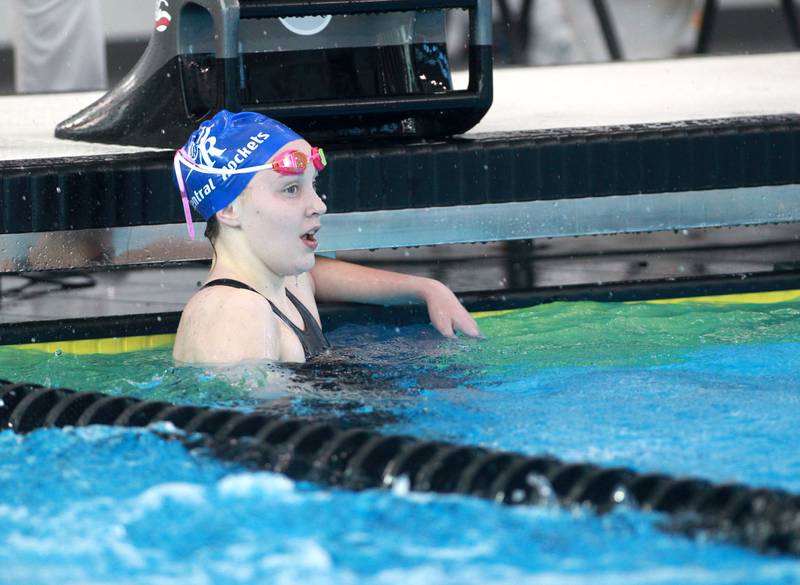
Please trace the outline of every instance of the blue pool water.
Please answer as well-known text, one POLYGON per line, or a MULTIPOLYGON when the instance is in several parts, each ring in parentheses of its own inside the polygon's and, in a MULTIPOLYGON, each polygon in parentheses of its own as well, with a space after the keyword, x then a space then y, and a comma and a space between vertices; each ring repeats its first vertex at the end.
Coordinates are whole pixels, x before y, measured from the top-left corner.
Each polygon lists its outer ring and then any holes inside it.
MULTIPOLYGON (((144 397, 314 415, 381 430, 582 461, 800 491, 798 379, 800 374, 800 305, 673 306, 574 303, 550 305, 481 320, 487 340, 441 341, 428 327, 344 327, 332 333, 341 363, 296 371, 254 364, 219 372, 173 367, 165 349, 118 356, 71 357, 0 349, 0 378, 144 397)), ((513 509, 465 497, 374 491, 356 493, 324 488, 226 464, 143 430, 96 428, 37 431, 25 436, 0 432, 0 583, 300 583, 721 583, 800 583, 800 563, 791 558, 761 555, 705 536, 691 539, 664 531, 665 518, 622 507, 605 516, 551 505, 513 509)))
POLYGON ((788 489, 800 493, 800 457, 795 449, 800 442, 800 342, 777 344, 711 347, 686 353, 682 362, 648 367, 555 368, 544 370, 529 378, 495 380, 493 384, 478 388, 425 391, 413 407, 414 413, 386 429, 392 432, 448 438, 461 442, 529 453, 549 452, 563 459, 631 467, 643 471, 657 471, 788 489))

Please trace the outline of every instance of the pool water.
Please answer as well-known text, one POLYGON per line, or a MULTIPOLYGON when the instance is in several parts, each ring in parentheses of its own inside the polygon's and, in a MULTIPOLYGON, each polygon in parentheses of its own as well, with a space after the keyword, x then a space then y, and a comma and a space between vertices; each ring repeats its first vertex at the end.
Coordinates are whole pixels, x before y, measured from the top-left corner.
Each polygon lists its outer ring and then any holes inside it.
MULTIPOLYGON (((295 368, 248 364, 218 371, 173 366, 167 349, 109 356, 69 356, 0 348, 0 378, 155 399, 316 416, 380 430, 581 461, 800 491, 800 397, 800 302, 768 304, 647 304, 556 303, 480 319, 486 340, 443 340, 428 327, 346 326, 330 333, 337 350, 325 363, 295 368)), ((321 487, 223 463, 142 430, 94 428, 37 431, 25 436, 0 432, 0 583, 253 583, 575 583, 800 583, 800 564, 793 558, 761 555, 708 537, 688 538, 664 530, 665 518, 622 507, 605 516, 551 505, 514 509, 467 497, 373 491, 354 493, 321 487)))

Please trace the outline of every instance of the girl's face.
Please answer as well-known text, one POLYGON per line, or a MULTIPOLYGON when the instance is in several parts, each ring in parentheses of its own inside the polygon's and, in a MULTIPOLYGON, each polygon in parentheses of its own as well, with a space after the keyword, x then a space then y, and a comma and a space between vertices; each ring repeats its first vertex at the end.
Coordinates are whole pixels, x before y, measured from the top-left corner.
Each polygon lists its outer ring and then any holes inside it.
MULTIPOLYGON (((279 276, 296 275, 308 271, 314 266, 315 258, 314 253, 317 247, 316 232, 320 226, 320 216, 326 212, 326 205, 316 193, 315 184, 317 171, 310 163, 302 175, 282 175, 272 170, 260 171, 254 176, 241 196, 241 226, 246 239, 254 253, 270 271, 279 276)), ((278 154, 287 150, 298 150, 310 157, 312 147, 304 140, 296 140, 281 148, 278 154)))

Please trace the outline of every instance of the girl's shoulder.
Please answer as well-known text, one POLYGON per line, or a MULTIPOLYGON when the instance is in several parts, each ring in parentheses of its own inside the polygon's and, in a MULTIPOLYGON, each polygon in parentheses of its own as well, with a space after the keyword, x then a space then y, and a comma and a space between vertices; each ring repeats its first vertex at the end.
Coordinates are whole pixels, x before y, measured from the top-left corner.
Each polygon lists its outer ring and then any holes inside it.
POLYGON ((267 301, 260 295, 251 291, 229 287, 216 286, 202 289, 191 298, 184 309, 179 325, 173 354, 179 361, 214 363, 235 361, 252 358, 277 358, 278 348, 279 326, 267 301))

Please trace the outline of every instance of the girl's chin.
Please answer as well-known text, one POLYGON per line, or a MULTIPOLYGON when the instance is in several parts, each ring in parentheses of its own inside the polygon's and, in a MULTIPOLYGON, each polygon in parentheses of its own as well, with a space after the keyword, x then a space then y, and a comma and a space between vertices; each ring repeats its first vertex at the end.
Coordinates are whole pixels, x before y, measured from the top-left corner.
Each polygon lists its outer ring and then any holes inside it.
POLYGON ((300 260, 292 266, 283 267, 283 269, 275 272, 283 277, 294 277, 308 272, 315 266, 315 257, 312 253, 308 258, 300 260))
POLYGON ((315 263, 315 257, 312 255, 309 261, 305 263, 301 270, 298 273, 298 275, 301 274, 308 272, 314 267, 315 263))

